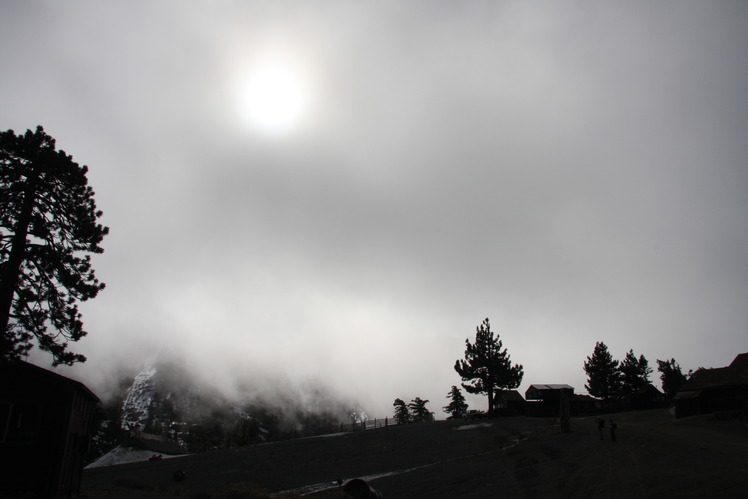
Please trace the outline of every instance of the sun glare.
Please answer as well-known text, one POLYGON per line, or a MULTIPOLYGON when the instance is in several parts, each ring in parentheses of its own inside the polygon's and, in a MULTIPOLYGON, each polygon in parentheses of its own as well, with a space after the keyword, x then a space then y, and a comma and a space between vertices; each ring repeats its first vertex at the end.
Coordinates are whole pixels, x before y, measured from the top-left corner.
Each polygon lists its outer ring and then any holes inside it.
POLYGON ((249 74, 241 92, 241 113, 246 120, 255 130, 274 135, 287 133, 299 125, 306 107, 307 101, 306 89, 300 76, 289 67, 279 64, 267 64, 259 67, 249 74))

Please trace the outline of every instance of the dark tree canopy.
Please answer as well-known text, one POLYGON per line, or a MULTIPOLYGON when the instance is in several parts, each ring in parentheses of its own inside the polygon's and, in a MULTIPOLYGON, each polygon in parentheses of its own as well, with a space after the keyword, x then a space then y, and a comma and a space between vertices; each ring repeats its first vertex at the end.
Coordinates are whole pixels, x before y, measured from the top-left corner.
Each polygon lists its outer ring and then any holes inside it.
POLYGON ((443 407, 444 412, 450 414, 455 419, 463 418, 468 409, 468 405, 461 391, 458 387, 453 385, 447 397, 450 401, 448 405, 443 407))
POLYGON ((430 401, 428 400, 423 400, 419 397, 415 397, 408 406, 410 414, 410 422, 416 422, 433 421, 434 419, 433 413, 426 408, 426 404, 430 401))
POLYGON ((489 318, 487 318, 476 329, 475 342, 471 344, 468 337, 466 344, 464 359, 458 359, 454 366, 455 371, 460 375, 463 381, 462 385, 468 393, 487 395, 489 411, 493 410, 495 390, 513 389, 519 386, 523 377, 523 366, 518 364, 511 366, 511 361, 506 349, 501 350, 503 345, 498 335, 494 335, 490 328, 489 318))
POLYGON ((681 368, 674 358, 669 359, 671 360, 657 360, 658 366, 658 370, 661 374, 660 378, 662 383, 662 389, 668 399, 672 399, 678 392, 682 386, 687 381, 687 377, 682 373, 681 368))
POLYGON ((620 390, 620 373, 618 369, 619 362, 614 360, 607 347, 603 342, 597 342, 595 348, 591 357, 588 357, 584 364, 584 369, 588 377, 588 382, 585 386, 589 394, 607 400, 618 397, 620 390))
POLYGON ((624 395, 629 395, 637 392, 646 387, 649 383, 649 376, 653 370, 649 367, 647 359, 642 354, 637 358, 631 349, 620 363, 619 369, 621 376, 621 390, 624 395))
POLYGON ((394 401, 393 405, 395 409, 394 417, 396 424, 405 424, 410 422, 410 414, 407 405, 402 399, 398 398, 394 401))
POLYGON ((103 253, 100 244, 109 229, 97 223, 102 214, 96 207, 93 190, 88 185, 86 166, 80 166, 62 150, 56 150, 54 139, 38 126, 35 132, 30 131, 18 136, 11 130, 0 133, 0 330, 4 331, 0 345, 0 359, 7 360, 17 359, 27 354, 35 338, 39 348, 53 355, 53 365, 83 362, 86 357, 68 351, 68 343, 86 335, 78 308, 78 302, 94 298, 105 285, 96 279, 89 254, 103 253))

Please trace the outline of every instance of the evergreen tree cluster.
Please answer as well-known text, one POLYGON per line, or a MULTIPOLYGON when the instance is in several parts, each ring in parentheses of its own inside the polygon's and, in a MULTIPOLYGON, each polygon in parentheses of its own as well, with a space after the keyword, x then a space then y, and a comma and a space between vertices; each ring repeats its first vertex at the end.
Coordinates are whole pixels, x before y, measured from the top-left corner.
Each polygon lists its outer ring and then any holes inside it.
POLYGON ((429 400, 424 400, 419 397, 415 397, 410 403, 406 404, 402 399, 398 398, 394 401, 393 405, 395 408, 394 417, 396 424, 402 424, 429 421, 434 421, 434 413, 425 408, 429 400))
MULTIPOLYGON (((644 355, 637 357, 632 349, 628 351, 622 361, 615 360, 604 342, 598 341, 595 346, 592 355, 587 357, 583 366, 589 381, 584 385, 590 395, 601 398, 606 401, 624 399, 646 388, 651 383, 649 378, 653 371, 644 355)), ((687 378, 674 358, 666 361, 657 360, 663 390, 668 400, 673 398, 687 378)))

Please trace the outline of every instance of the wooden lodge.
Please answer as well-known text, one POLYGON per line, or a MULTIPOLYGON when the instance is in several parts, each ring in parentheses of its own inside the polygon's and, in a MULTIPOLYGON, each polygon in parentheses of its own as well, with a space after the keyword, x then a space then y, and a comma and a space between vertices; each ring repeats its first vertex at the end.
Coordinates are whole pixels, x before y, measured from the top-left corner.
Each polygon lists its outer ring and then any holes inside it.
POLYGON ((736 357, 730 365, 722 368, 700 369, 694 372, 681 388, 674 398, 675 414, 677 418, 720 411, 748 411, 748 353, 742 353, 736 357))
POLYGON ((93 431, 93 418, 99 399, 83 384, 50 371, 25 362, 0 363, 0 460, 3 464, 0 485, 0 496, 21 497, 76 497, 79 493, 81 476, 88 444, 93 431))

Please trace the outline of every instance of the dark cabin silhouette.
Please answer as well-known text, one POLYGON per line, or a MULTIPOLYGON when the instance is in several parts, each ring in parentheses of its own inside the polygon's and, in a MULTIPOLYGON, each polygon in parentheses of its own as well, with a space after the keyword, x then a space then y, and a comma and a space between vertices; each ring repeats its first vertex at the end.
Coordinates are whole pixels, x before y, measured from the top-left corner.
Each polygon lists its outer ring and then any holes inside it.
POLYGON ((742 353, 736 357, 730 365, 722 368, 704 369, 697 369, 683 385, 674 398, 675 414, 677 418, 720 411, 748 411, 748 353, 742 353))
POLYGON ((628 395, 628 400, 630 409, 635 410, 659 408, 667 406, 666 398, 663 392, 650 383, 647 384, 647 385, 636 391, 628 395))
POLYGON ((93 418, 99 399, 83 384, 50 371, 28 363, 20 362, 0 363, 0 461, 2 465, 2 479, 0 483, 0 496, 23 497, 29 496, 44 497, 73 497, 79 494, 81 476, 88 444, 93 431, 93 418))
POLYGON ((517 390, 498 390, 494 397, 494 414, 500 416, 513 416, 524 415, 525 411, 525 400, 517 390))
POLYGON ((582 416, 586 416, 599 413, 602 408, 603 401, 586 394, 574 394, 571 400, 571 415, 577 417, 582 416))
POLYGON ((574 394, 574 388, 566 384, 532 384, 526 391, 525 396, 526 402, 525 406, 526 410, 526 415, 532 417, 559 417, 562 395, 565 395, 570 401, 574 394))

